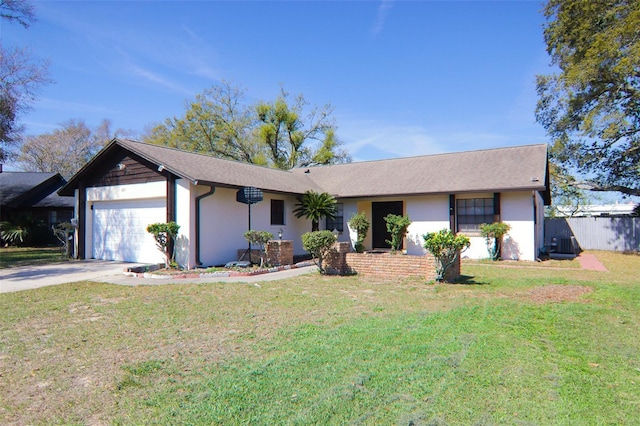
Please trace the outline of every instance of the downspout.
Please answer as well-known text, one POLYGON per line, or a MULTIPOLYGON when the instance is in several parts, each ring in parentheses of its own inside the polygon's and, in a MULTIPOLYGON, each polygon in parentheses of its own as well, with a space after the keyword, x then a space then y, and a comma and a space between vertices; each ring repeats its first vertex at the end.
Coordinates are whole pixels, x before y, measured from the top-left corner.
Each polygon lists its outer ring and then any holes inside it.
MULTIPOLYGON (((196 203, 195 220, 195 240, 196 262, 197 267, 202 265, 200 257, 200 216, 201 218, 200 209, 200 201, 205 198, 215 193, 215 187, 211 185, 209 187, 209 191, 195 198, 196 203)), ((199 183, 195 180, 194 184, 196 185, 199 183)))

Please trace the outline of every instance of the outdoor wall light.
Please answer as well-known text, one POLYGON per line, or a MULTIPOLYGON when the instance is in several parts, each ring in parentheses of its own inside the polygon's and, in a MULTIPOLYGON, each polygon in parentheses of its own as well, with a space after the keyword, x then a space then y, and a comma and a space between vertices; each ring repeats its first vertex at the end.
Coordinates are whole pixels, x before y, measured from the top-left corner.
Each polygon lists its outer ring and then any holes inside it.
POLYGON ((278 232, 279 241, 280 240, 282 240, 283 232, 282 228, 280 228, 278 232))
POLYGON ((126 165, 122 163, 118 163, 117 165, 117 169, 120 171, 122 171, 126 169, 126 165))

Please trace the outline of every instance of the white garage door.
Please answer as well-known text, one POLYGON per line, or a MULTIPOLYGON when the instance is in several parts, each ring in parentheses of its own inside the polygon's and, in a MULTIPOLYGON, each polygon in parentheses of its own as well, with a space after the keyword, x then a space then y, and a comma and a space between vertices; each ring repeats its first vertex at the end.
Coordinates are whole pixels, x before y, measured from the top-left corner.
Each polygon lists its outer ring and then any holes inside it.
POLYGON ((156 263, 163 262, 164 258, 156 246, 153 236, 146 231, 146 227, 151 223, 166 222, 166 205, 164 199, 148 199, 144 200, 109 201, 93 203, 93 253, 93 258, 105 260, 115 260, 145 263, 156 263))

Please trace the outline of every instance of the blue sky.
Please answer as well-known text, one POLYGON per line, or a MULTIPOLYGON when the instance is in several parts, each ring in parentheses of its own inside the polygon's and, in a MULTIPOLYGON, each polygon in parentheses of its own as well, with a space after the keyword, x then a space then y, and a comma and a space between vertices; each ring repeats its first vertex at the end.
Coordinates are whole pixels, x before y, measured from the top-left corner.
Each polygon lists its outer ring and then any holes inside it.
POLYGON ((144 127, 184 113, 185 101, 223 79, 245 88, 249 101, 274 100, 282 85, 293 94, 303 93, 311 105, 333 104, 339 137, 355 161, 548 142, 543 128, 535 122, 535 75, 551 72, 542 34, 541 1, 343 1, 325 2, 291 1, 283 2, 151 1, 34 1, 38 21, 29 29, 3 23, 1 36, 5 45, 29 45, 36 57, 48 59, 54 84, 45 87, 32 111, 23 118, 29 134, 49 132, 72 117, 83 119, 92 127, 105 118, 112 120, 114 127, 142 132, 144 127))

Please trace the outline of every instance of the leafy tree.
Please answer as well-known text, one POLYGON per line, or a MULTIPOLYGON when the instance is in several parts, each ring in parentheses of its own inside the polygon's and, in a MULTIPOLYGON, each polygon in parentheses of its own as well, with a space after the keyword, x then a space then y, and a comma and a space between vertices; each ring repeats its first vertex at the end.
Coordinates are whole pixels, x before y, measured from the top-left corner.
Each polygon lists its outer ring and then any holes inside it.
POLYGON ((294 215, 298 218, 304 217, 312 221, 312 231, 319 231, 319 221, 324 218, 334 219, 336 210, 336 202, 335 198, 326 192, 320 193, 313 191, 306 191, 298 201, 293 211, 294 215))
POLYGON ((462 234, 456 235, 449 229, 443 229, 437 232, 429 233, 422 236, 425 241, 424 246, 434 256, 436 265, 436 281, 442 281, 445 279, 447 270, 456 262, 461 252, 470 247, 470 241, 468 237, 462 234))
POLYGON ((386 223, 386 227, 391 236, 391 240, 384 240, 391 246, 392 252, 399 250, 402 246, 403 240, 406 234, 411 221, 408 216, 402 216, 393 214, 389 214, 383 218, 386 223))
POLYGON ((573 183, 597 191, 617 191, 627 195, 640 195, 640 41, 640 3, 636 0, 549 0, 544 10, 547 21, 544 32, 547 49, 559 73, 537 76, 538 103, 536 111, 537 121, 543 125, 553 140, 552 161, 577 170, 588 180, 573 183))
POLYGON ((194 101, 186 103, 186 113, 183 117, 166 119, 164 124, 156 125, 144 138, 145 142, 208 154, 218 157, 248 163, 266 165, 267 159, 261 147, 256 144, 252 134, 256 119, 253 108, 245 104, 245 94, 243 90, 223 81, 220 85, 209 88, 197 95, 194 101))
MULTIPOLYGON (((51 81, 48 77, 48 65, 46 61, 40 61, 32 59, 30 50, 24 47, 8 47, 0 43, 0 161, 4 161, 10 156, 10 147, 20 141, 25 127, 19 123, 20 116, 28 110, 42 86, 51 81)), ((1 0, 0 5, 0 18, 11 23, 17 23, 26 29, 35 21, 35 11, 31 2, 24 0, 1 0)))
POLYGON ((260 124, 258 128, 258 137, 261 144, 267 147, 272 165, 277 168, 287 170, 297 167, 345 162, 351 160, 345 152, 337 150, 338 144, 335 137, 335 125, 331 117, 333 109, 329 104, 321 108, 313 108, 307 116, 303 118, 304 109, 308 104, 302 94, 290 99, 289 94, 282 89, 280 96, 272 103, 261 102, 255 106, 260 124), (310 145, 311 141, 320 143, 320 147, 314 150, 310 145))
POLYGON ((354 248, 356 252, 361 253, 364 251, 364 241, 366 238, 368 231, 370 227, 370 222, 367 218, 365 212, 360 212, 353 214, 348 223, 349 227, 355 230, 357 234, 356 241, 354 248))
POLYGON ((17 158, 22 168, 27 171, 52 172, 57 172, 67 179, 83 166, 110 140, 118 135, 127 133, 121 130, 114 132, 110 130, 110 120, 103 120, 100 126, 93 130, 88 127, 83 120, 69 120, 61 125, 61 128, 49 133, 26 137, 17 158))
POLYGON ((264 266, 264 258, 265 246, 269 240, 273 239, 274 236, 271 232, 265 231, 248 230, 250 231, 245 232, 244 236, 250 244, 257 244, 260 249, 260 267, 264 266))
POLYGON ((332 109, 329 105, 320 109, 314 108, 306 115, 307 104, 302 94, 292 100, 285 91, 273 102, 263 102, 253 105, 247 103, 243 90, 223 81, 200 94, 191 102, 187 102, 185 116, 171 118, 151 129, 143 138, 146 142, 199 152, 222 158, 283 169, 313 165, 328 164, 350 161, 350 157, 339 149, 340 144, 335 135, 335 126, 330 116, 332 109))
POLYGON ((589 199, 584 190, 580 188, 577 180, 567 171, 566 167, 551 162, 549 163, 550 173, 550 181, 552 205, 547 207, 545 214, 549 217, 556 217, 559 212, 558 206, 564 206, 563 214, 566 212, 566 208, 570 208, 569 215, 572 216, 580 211, 584 205, 589 204, 589 199))
POLYGON ((303 248, 313 256, 315 262, 318 267, 321 274, 326 272, 323 266, 325 260, 331 252, 333 245, 336 241, 336 236, 331 231, 326 230, 320 231, 308 232, 302 235, 303 248))
POLYGON ((169 268, 171 266, 175 264, 175 250, 171 253, 169 253, 170 247, 177 237, 180 226, 176 223, 171 221, 166 223, 154 223, 147 226, 146 230, 153 235, 156 242, 157 247, 165 257, 165 267, 169 268))
POLYGON ((499 260, 501 253, 502 237, 508 233, 511 226, 503 222, 495 222, 491 224, 481 224, 480 227, 481 236, 485 238, 485 240, 489 254, 490 259, 494 261, 499 260))

